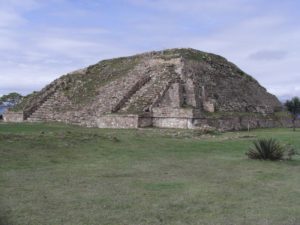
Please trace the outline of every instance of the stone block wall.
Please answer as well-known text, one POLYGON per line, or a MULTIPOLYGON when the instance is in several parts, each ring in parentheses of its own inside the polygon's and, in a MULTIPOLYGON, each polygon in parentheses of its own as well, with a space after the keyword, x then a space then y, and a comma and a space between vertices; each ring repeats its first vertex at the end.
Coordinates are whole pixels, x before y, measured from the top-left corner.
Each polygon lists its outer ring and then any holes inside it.
POLYGON ((214 103, 210 101, 204 101, 203 103, 203 107, 204 111, 214 113, 212 112, 216 112, 215 111, 214 103))
MULTIPOLYGON (((223 116, 225 117, 217 118, 200 118, 194 119, 192 128, 195 129, 207 126, 216 128, 217 129, 221 131, 226 131, 245 130, 249 129, 264 128, 270 128, 283 127, 288 128, 292 127, 292 122, 290 118, 286 117, 278 119, 273 118, 269 117, 257 116, 223 116)), ((300 121, 299 119, 296 123, 296 127, 300 127, 300 121)))
POLYGON ((157 117, 172 118, 190 118, 199 117, 200 115, 200 110, 191 108, 173 108, 163 107, 161 108, 154 108, 152 109, 153 113, 153 117, 157 117))
POLYGON ((153 127, 164 128, 171 128, 188 129, 193 129, 192 119, 190 118, 169 118, 156 117, 152 118, 153 127))
POLYGON ((197 85, 196 87, 192 79, 187 79, 184 83, 183 87, 184 99, 184 104, 190 106, 192 106, 196 108, 200 108, 199 100, 197 95, 199 95, 199 91, 197 89, 197 85))
POLYGON ((178 108, 182 106, 183 102, 183 95, 182 97, 183 88, 181 84, 179 83, 173 83, 168 89, 162 98, 160 103, 158 104, 162 107, 165 107, 178 108))
POLYGON ((8 112, 4 113, 3 118, 4 122, 23 122, 24 120, 24 116, 23 112, 16 112, 6 111, 8 112))
POLYGON ((139 127, 143 128, 145 127, 149 127, 153 126, 153 124, 152 117, 142 116, 143 117, 139 117, 138 126, 139 127))
MULTIPOLYGON (((104 115, 96 118, 84 121, 81 117, 83 115, 67 115, 54 121, 58 121, 73 124, 77 124, 90 127, 109 128, 127 128, 125 129, 134 128, 147 127, 168 128, 191 129, 201 129, 211 127, 223 131, 228 131, 243 130, 259 128, 292 127, 293 125, 291 120, 288 116, 279 118, 277 118, 270 116, 255 115, 233 116, 223 116, 214 118, 210 117, 199 116, 198 112, 192 109, 172 109, 171 112, 169 108, 156 108, 152 115, 151 113, 143 115, 124 115, 116 114, 104 115), (66 119, 71 117, 75 119, 73 120, 66 119), (82 123, 78 123, 79 120, 82 120, 82 123), (89 120, 89 123, 85 122, 89 120)), ((24 116, 23 112, 11 112, 9 111, 4 114, 4 122, 24 122, 24 116)), ((300 120, 296 120, 296 127, 300 128, 300 120)))
POLYGON ((96 121, 97 127, 102 128, 138 128, 139 126, 139 116, 137 115, 107 115, 99 117, 96 121))

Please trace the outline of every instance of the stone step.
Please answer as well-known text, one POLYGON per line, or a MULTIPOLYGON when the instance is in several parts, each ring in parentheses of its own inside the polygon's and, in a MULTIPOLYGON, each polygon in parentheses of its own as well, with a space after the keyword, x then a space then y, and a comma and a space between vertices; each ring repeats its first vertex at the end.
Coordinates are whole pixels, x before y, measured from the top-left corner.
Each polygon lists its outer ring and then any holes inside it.
MULTIPOLYGON (((169 84, 169 79, 165 79, 168 81, 162 82, 161 83, 160 79, 156 79, 156 77, 153 77, 151 80, 142 87, 133 95, 131 97, 124 105, 119 111, 122 112, 129 112, 133 110, 138 112, 142 112, 143 110, 151 105, 156 97, 160 95, 166 89, 169 84)), ((164 76, 168 77, 171 74, 165 73, 164 76)))
POLYGON ((43 112, 43 113, 47 112, 51 112, 52 110, 52 108, 47 108, 41 107, 43 108, 40 108, 33 113, 38 112, 43 112))
POLYGON ((57 92, 55 92, 44 101, 40 105, 27 119, 29 121, 53 121, 53 116, 52 111, 53 113, 53 107, 58 106, 62 106, 60 105, 67 106, 71 106, 72 104, 65 99, 62 99, 61 97, 61 93, 57 92))
POLYGON ((31 118, 39 118, 43 119, 48 118, 52 118, 49 116, 39 115, 35 115, 30 117, 31 118))
POLYGON ((42 121, 49 120, 50 116, 49 112, 51 112, 52 106, 54 102, 55 99, 54 96, 55 93, 47 99, 41 104, 39 108, 30 115, 29 118, 26 119, 29 121, 42 121))
MULTIPOLYGON (((32 122, 41 122, 46 121, 45 119, 37 118, 28 118, 27 121, 32 122)), ((46 120, 48 121, 50 120, 46 120)))
POLYGON ((96 98, 97 99, 91 107, 89 111, 94 111, 99 115, 106 113, 109 113, 116 110, 123 105, 127 98, 131 96, 134 91, 134 89, 138 87, 138 83, 141 81, 143 84, 143 80, 147 78, 144 74, 136 73, 134 73, 129 76, 121 78, 112 82, 107 85, 102 87, 99 91, 99 93, 96 98))
POLYGON ((50 114, 51 111, 37 111, 39 112, 35 112, 32 114, 33 116, 38 115, 45 115, 45 114, 48 115, 46 114, 50 114))

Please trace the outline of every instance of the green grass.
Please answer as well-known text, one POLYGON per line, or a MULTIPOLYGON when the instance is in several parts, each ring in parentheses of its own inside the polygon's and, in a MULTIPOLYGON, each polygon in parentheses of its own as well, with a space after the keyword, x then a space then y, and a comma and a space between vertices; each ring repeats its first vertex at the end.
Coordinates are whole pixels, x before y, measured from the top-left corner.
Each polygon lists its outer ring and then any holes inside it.
POLYGON ((300 224, 300 156, 295 157, 293 161, 281 161, 277 162, 249 160, 245 154, 254 138, 275 138, 286 144, 292 144, 300 150, 300 132, 293 132, 288 129, 271 129, 220 134, 215 136, 206 135, 200 136, 197 131, 151 129, 129 130, 91 129, 57 124, 0 124, 0 225, 59 225, 128 224, 132 225, 155 224, 174 225, 178 224, 231 225, 295 225, 300 224))

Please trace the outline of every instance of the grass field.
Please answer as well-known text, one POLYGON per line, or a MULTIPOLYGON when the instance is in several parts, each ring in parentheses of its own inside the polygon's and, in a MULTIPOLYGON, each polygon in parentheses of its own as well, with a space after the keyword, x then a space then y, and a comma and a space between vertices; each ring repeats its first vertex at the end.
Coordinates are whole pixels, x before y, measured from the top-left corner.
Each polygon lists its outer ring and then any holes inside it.
POLYGON ((203 225, 300 225, 300 157, 296 156, 293 161, 282 161, 276 162, 248 160, 245 153, 254 139, 260 137, 274 137, 287 144, 291 144, 300 150, 300 132, 293 132, 289 129, 256 130, 249 132, 236 132, 201 136, 197 131, 147 129, 141 130, 125 130, 91 129, 55 124, 0 124, 0 225, 135 225, 153 224, 176 225, 180 224, 203 225))

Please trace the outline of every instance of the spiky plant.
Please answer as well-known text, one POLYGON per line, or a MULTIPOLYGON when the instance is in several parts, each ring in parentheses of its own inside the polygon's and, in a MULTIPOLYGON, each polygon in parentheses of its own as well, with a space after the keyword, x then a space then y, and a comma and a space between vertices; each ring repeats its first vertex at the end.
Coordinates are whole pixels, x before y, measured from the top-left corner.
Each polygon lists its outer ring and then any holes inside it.
POLYGON ((283 159, 285 151, 285 149, 277 140, 270 138, 272 139, 260 139, 253 142, 253 145, 246 154, 250 159, 270 160, 279 160, 283 159))

